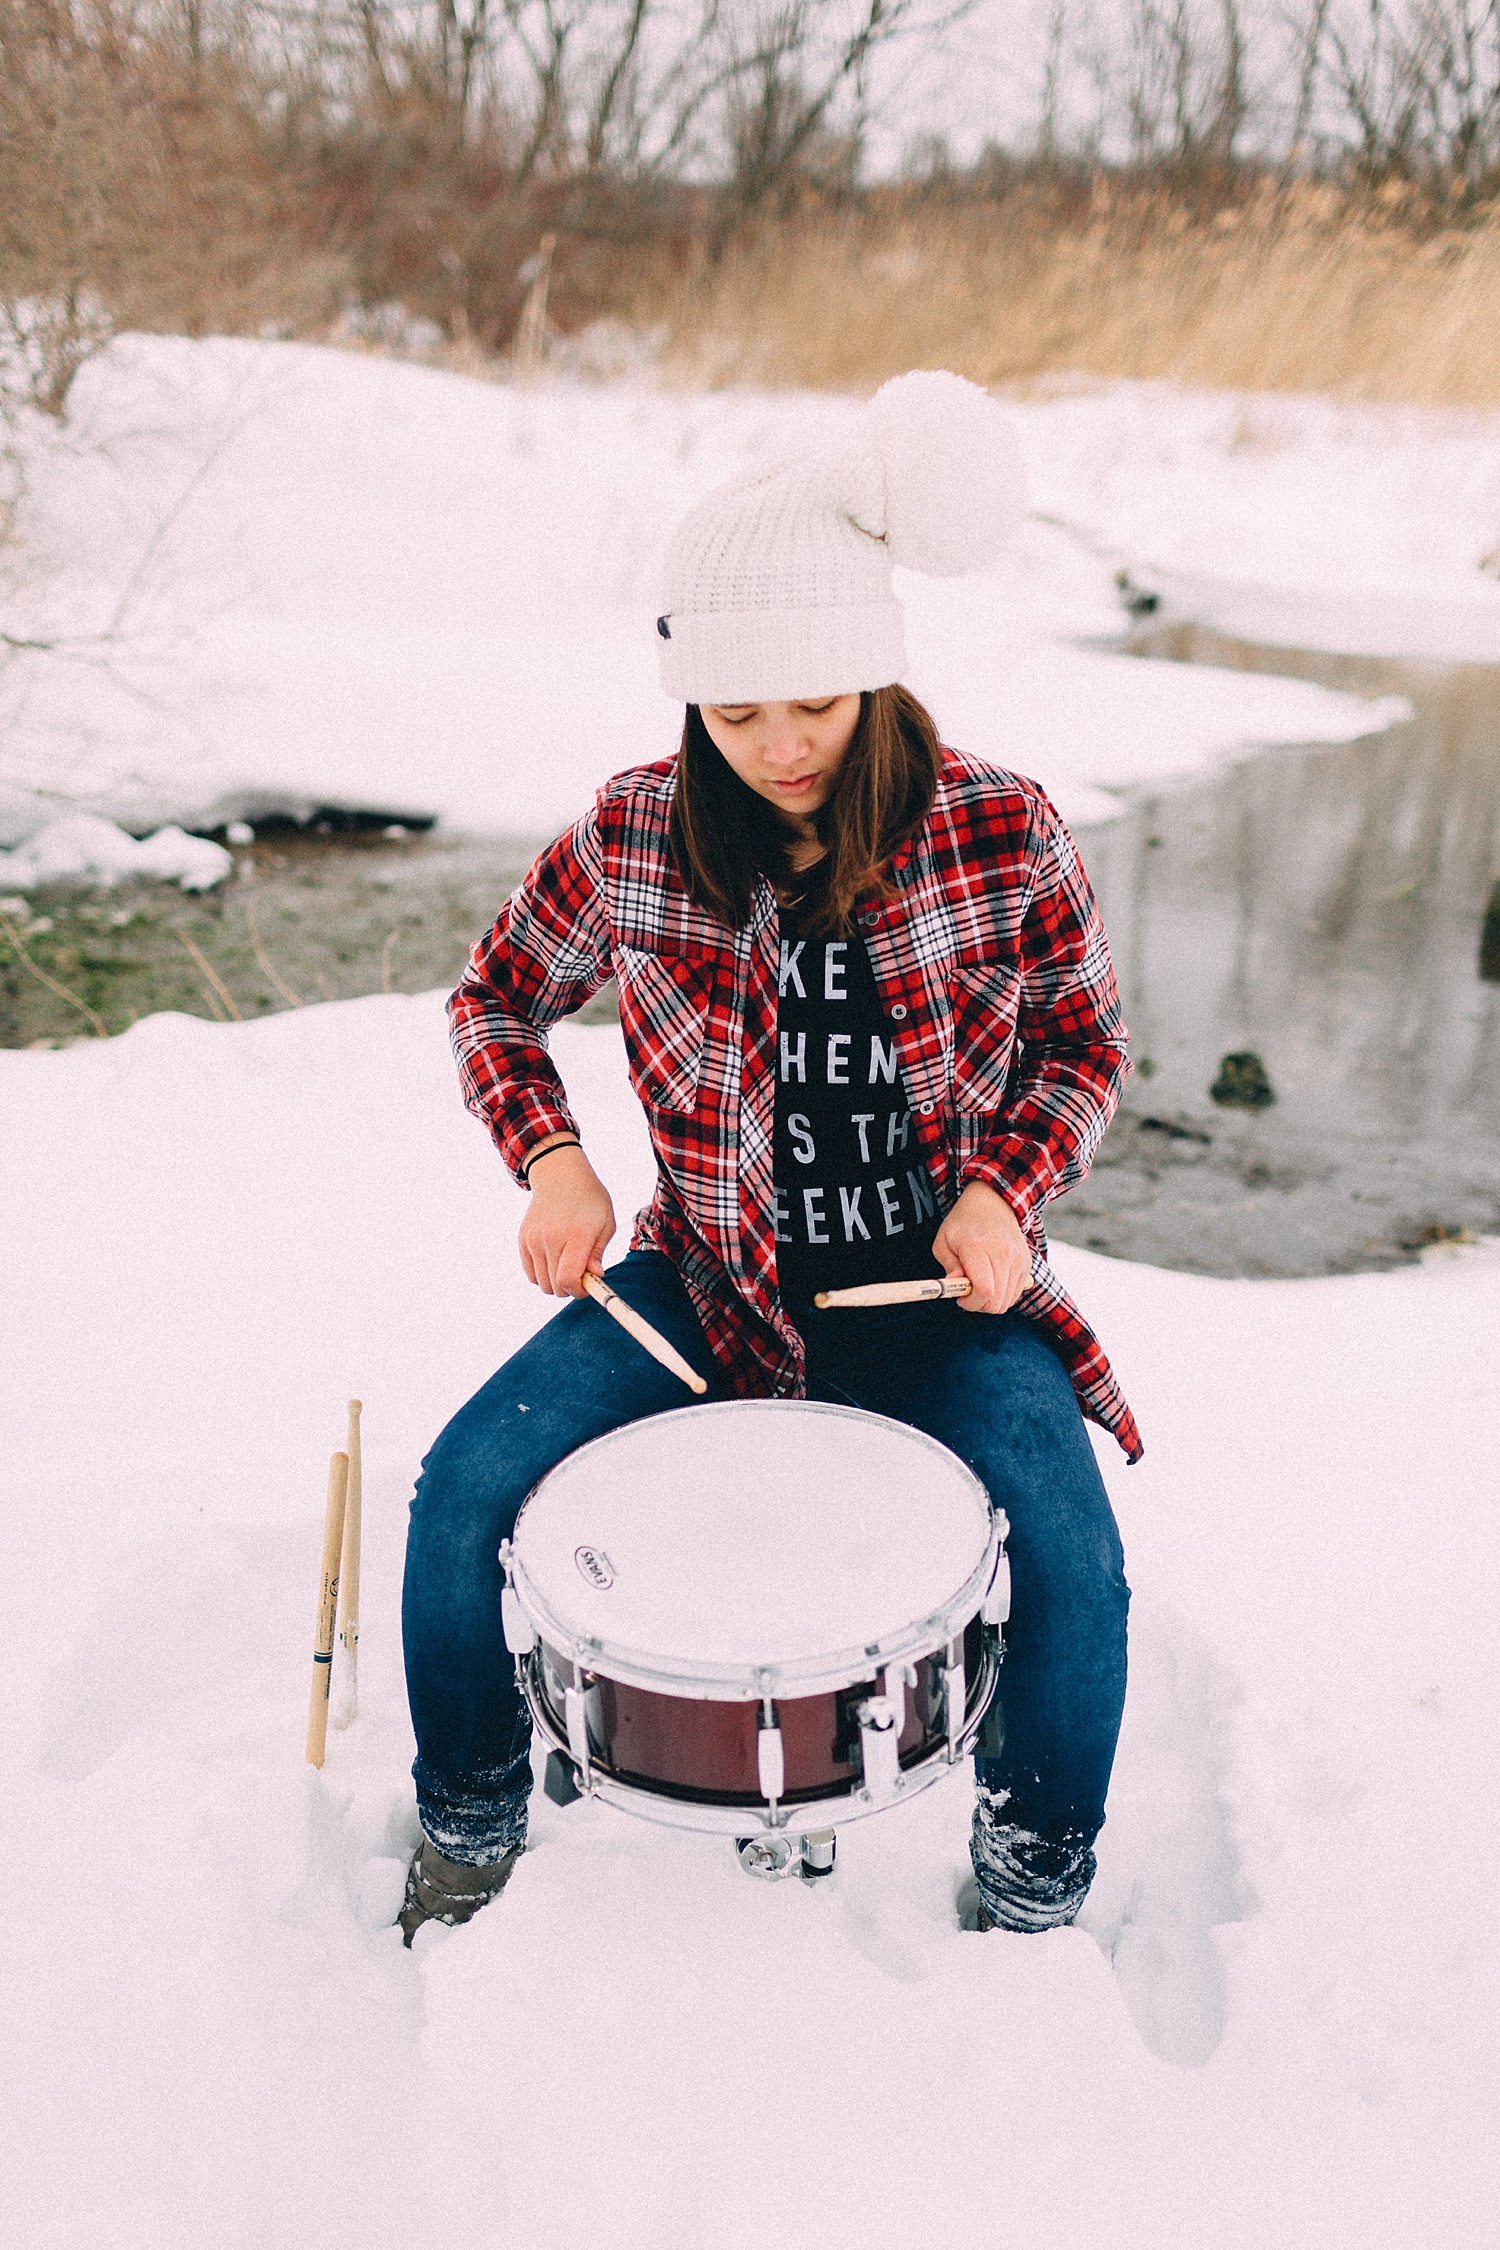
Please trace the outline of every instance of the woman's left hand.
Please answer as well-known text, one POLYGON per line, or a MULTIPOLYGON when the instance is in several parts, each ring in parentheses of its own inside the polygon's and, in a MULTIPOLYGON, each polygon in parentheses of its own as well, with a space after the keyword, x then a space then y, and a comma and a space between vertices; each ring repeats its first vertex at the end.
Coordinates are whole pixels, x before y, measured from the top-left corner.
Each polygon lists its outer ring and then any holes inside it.
POLYGON ((974 1181, 964 1188, 933 1240, 933 1254, 948 1275, 963 1274, 972 1283, 971 1292, 958 1301, 965 1311, 999 1314, 1009 1310, 1025 1292, 1031 1280, 1032 1248, 1006 1199, 985 1183, 974 1181))

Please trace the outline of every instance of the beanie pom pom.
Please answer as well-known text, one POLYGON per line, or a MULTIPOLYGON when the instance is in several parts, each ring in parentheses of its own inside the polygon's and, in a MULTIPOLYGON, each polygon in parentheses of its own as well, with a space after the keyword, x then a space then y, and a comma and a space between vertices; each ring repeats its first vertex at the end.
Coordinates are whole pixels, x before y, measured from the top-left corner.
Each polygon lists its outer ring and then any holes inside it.
POLYGON ((980 387, 950 372, 920 371, 894 378, 878 391, 867 409, 870 439, 884 469, 886 492, 886 542, 892 563, 935 577, 956 576, 992 563, 1020 519, 1024 503, 1023 471, 1004 411, 980 387))

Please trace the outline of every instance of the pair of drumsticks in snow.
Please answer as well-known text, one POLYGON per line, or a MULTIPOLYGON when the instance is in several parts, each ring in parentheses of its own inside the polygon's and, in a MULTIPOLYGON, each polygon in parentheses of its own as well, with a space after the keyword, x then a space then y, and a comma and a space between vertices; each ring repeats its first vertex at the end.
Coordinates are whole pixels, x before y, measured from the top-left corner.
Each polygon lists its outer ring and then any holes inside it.
MULTIPOLYGON (((943 1279, 919 1280, 867 1285, 815 1294, 814 1303, 818 1309, 865 1308, 959 1298, 970 1293, 972 1284, 965 1276, 950 1276, 943 1279)), ((707 1384, 665 1338, 617 1294, 601 1277, 588 1272, 584 1278, 585 1289, 648 1353, 700 1396, 706 1392, 707 1384)))
MULTIPOLYGON (((330 1712, 336 1629, 344 1660, 340 1670, 340 1697, 332 1712, 334 1727, 347 1727, 357 1715, 362 1469, 360 1435, 361 1401, 349 1400, 347 1449, 333 1454, 330 1463, 310 1694, 306 1758, 315 1768, 323 1767, 330 1712)), ((583 1279, 586 1292, 655 1359, 697 1395, 706 1394, 707 1384, 674 1347, 602 1278, 589 1272, 583 1279)), ((963 1276, 870 1285, 818 1293, 813 1301, 819 1309, 865 1308, 957 1298, 969 1294, 972 1284, 963 1276)))
POLYGON ((348 1727, 357 1716, 362 1472, 360 1433, 361 1401, 349 1400, 347 1449, 331 1455, 312 1671, 306 1753, 307 1762, 321 1769, 324 1761, 330 1709, 336 1626, 344 1660, 340 1670, 340 1695, 331 1713, 336 1728, 348 1727))

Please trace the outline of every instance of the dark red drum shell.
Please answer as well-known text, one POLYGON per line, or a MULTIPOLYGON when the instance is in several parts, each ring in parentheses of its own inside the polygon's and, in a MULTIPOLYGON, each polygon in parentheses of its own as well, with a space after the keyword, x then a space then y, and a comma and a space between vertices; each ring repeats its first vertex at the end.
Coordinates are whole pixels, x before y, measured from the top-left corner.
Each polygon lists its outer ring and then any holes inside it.
MULTIPOLYGON (((639 1689, 598 1672, 589 1676, 588 1710, 591 1753, 602 1771, 615 1778, 692 1802, 764 1804, 758 1768, 759 1702, 695 1699, 639 1689)), ((790 1803, 849 1793, 861 1781, 853 1707, 879 1690, 874 1677, 843 1690, 775 1700, 775 1714, 782 1736, 785 1782, 782 1801, 790 1803)), ((916 1662, 917 1686, 907 1689, 898 1756, 903 1769, 918 1763, 946 1746, 946 1718, 939 1674, 947 1652, 943 1649, 916 1662)), ((546 1647, 535 1681, 561 1734, 566 1723, 549 1686, 572 1667, 546 1647)), ((971 1684, 979 1673, 980 1627, 976 1617, 965 1633, 965 1670, 971 1684)))

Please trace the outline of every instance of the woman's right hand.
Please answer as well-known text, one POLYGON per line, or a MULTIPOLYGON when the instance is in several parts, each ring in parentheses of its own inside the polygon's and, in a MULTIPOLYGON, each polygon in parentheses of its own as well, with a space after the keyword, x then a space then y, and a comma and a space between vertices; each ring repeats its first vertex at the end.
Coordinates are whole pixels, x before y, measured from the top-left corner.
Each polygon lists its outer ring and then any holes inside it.
POLYGON ((521 1262, 527 1279, 551 1295, 582 1296, 584 1272, 602 1273, 602 1255, 617 1228, 610 1196, 580 1146, 563 1143, 535 1158, 528 1173, 529 1203, 519 1231, 521 1262))

